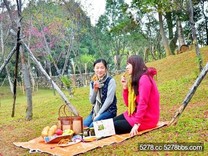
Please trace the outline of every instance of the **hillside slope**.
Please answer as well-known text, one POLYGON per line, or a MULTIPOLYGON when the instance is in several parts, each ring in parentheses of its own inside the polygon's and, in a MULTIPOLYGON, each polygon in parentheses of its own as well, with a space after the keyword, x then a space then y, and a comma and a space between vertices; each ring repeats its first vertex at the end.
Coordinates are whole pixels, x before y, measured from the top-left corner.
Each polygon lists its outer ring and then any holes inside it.
MULTIPOLYGON (((199 68, 197 60, 196 53, 192 51, 188 51, 181 54, 168 57, 164 59, 149 63, 146 65, 156 67, 158 71, 157 80, 158 85, 161 95, 161 105, 164 106, 168 105, 166 108, 169 106, 169 109, 174 110, 175 110, 176 106, 180 105, 190 90, 190 89, 194 83, 200 72, 199 73, 199 68)), ((208 96, 208 90, 206 89, 208 85, 208 74, 203 80, 192 98, 189 105, 191 105, 197 102, 203 101, 204 102, 207 100, 208 96)), ((201 51, 203 62, 203 66, 205 66, 208 61, 208 47, 205 47, 201 49, 201 51)), ((171 114, 165 114, 168 116, 171 114)))

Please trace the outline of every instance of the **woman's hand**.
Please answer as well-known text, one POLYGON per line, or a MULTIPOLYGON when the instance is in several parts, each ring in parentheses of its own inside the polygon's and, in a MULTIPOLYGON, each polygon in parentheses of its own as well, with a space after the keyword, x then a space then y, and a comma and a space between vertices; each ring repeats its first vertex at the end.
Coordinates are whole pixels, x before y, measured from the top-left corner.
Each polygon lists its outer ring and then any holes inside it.
POLYGON ((121 82, 123 86, 123 89, 127 89, 128 87, 128 83, 126 77, 122 76, 121 78, 121 82))
POLYGON ((93 121, 94 121, 101 115, 99 114, 98 114, 94 117, 93 121))
POLYGON ((134 136, 138 134, 138 129, 140 125, 141 124, 134 124, 134 125, 131 130, 130 135, 130 136, 134 136))
POLYGON ((98 91, 99 87, 99 81, 94 81, 94 91, 98 91))

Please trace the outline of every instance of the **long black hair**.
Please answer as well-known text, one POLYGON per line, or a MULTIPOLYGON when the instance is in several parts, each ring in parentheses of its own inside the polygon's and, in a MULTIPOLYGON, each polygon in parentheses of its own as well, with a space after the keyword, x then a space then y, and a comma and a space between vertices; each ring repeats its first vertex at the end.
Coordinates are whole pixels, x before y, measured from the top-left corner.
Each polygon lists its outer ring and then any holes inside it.
POLYGON ((140 94, 138 92, 138 82, 140 78, 147 70, 147 68, 144 62, 143 58, 137 55, 133 55, 129 57, 127 61, 128 64, 129 62, 132 66, 132 73, 131 78, 132 76, 132 80, 131 84, 133 88, 136 95, 140 94))

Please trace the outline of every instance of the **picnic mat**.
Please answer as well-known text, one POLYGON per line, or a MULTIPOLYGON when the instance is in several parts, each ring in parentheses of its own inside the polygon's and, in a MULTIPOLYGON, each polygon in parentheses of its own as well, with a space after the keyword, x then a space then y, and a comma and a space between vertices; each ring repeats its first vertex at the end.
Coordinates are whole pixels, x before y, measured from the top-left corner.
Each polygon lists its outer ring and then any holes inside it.
MULTIPOLYGON (((102 139, 90 142, 80 142, 76 144, 71 145, 66 147, 60 147, 56 145, 58 144, 46 144, 43 140, 41 136, 27 142, 15 142, 13 143, 15 146, 24 148, 29 149, 29 152, 32 153, 46 153, 54 155, 63 156, 71 156, 87 152, 88 151, 94 149, 98 147, 102 147, 106 145, 110 145, 114 143, 119 143, 127 139, 131 138, 129 134, 128 132, 128 134, 116 135, 111 136, 106 138, 102 138, 102 139)), ((169 123, 167 122, 159 122, 157 126, 157 127, 143 131, 140 131, 138 135, 142 135, 143 134, 162 127, 167 125, 169 123)))

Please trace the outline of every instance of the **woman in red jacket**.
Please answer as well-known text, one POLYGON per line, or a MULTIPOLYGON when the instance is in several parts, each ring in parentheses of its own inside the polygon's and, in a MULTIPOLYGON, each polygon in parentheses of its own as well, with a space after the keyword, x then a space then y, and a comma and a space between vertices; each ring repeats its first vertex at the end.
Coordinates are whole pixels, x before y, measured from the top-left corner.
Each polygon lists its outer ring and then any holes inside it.
POLYGON ((155 68, 147 68, 143 60, 139 55, 133 55, 128 58, 127 62, 126 71, 129 76, 122 76, 121 81, 123 88, 123 98, 124 102, 127 107, 127 111, 120 115, 114 118, 114 123, 116 134, 130 133, 130 137, 136 135, 139 131, 156 127, 159 120, 159 113, 160 115, 159 106, 159 93, 155 82, 153 76, 157 73, 155 68))

